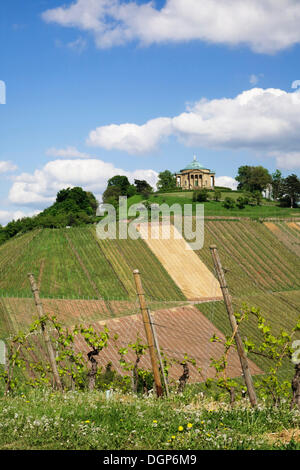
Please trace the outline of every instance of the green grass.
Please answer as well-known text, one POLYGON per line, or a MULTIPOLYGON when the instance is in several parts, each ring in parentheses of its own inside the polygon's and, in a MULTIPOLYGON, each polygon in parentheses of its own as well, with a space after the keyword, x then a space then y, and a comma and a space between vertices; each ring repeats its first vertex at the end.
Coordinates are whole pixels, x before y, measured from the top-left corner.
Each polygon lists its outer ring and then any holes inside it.
MULTIPOLYGON (((204 203, 204 210, 205 216, 232 217, 246 217, 254 219, 274 217, 277 218, 285 218, 300 217, 300 208, 293 209, 280 207, 275 204, 271 201, 263 200, 262 205, 258 206, 247 205, 243 210, 236 207, 229 209, 224 208, 222 201, 217 202, 215 201, 208 201, 204 203)), ((185 204, 191 204, 192 197, 192 193, 187 192, 179 193, 164 193, 151 195, 148 202, 160 204, 164 203, 169 205, 178 204, 182 206, 185 204)), ((235 192, 224 192, 221 197, 231 197, 235 199, 243 193, 235 192)), ((134 203, 131 197, 129 200, 129 205, 140 202, 143 198, 135 196, 134 203)), ((193 203, 194 211, 196 203, 193 203)))
POLYGON ((270 442, 268 436, 277 432, 296 429, 300 425, 299 414, 289 411, 287 404, 276 409, 261 405, 255 410, 250 409, 248 404, 242 402, 232 409, 225 403, 215 403, 187 390, 181 397, 172 393, 169 399, 141 398, 130 395, 115 394, 107 401, 103 392, 69 392, 64 394, 52 393, 48 390, 33 390, 22 395, 0 399, 1 422, 0 427, 0 448, 18 450, 67 450, 173 450, 223 449, 230 450, 273 449, 300 449, 300 444, 293 440, 291 435, 287 442, 270 442))
POLYGON ((227 269, 226 276, 231 294, 235 296, 247 295, 259 291, 273 292, 295 290, 300 289, 300 259, 291 251, 262 223, 248 220, 231 221, 217 220, 206 220, 205 225, 205 234, 204 247, 196 252, 202 261, 214 272, 213 262, 209 248, 212 244, 217 245, 223 267, 227 269))
POLYGON ((144 288, 147 296, 152 299, 163 300, 185 300, 184 296, 143 240, 110 240, 98 241, 95 234, 95 227, 81 227, 69 229, 46 229, 33 233, 27 234, 7 242, 0 249, 0 264, 3 268, 0 272, 0 295, 11 297, 31 297, 31 292, 27 274, 31 271, 35 276, 36 280, 40 287, 40 296, 46 298, 100 298, 116 300, 136 299, 136 294, 133 276, 133 269, 139 269, 143 276, 144 288))

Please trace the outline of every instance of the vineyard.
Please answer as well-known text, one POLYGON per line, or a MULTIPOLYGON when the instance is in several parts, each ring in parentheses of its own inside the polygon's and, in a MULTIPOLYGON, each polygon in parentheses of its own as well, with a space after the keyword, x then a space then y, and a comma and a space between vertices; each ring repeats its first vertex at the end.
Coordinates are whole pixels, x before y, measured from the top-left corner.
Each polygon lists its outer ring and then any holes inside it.
POLYGON ((119 240, 97 241, 95 234, 89 228, 75 228, 71 230, 63 229, 47 229, 18 237, 2 246, 0 252, 0 293, 5 296, 25 298, 32 297, 27 277, 28 272, 32 272, 38 281, 42 298, 97 299, 127 300, 135 297, 134 286, 132 275, 133 269, 139 268, 145 279, 145 291, 151 298, 165 300, 185 300, 184 296, 143 240, 119 240))
POLYGON ((285 245, 292 251, 300 257, 300 244, 299 240, 300 230, 300 224, 296 222, 276 222, 278 223, 270 222, 265 222, 265 226, 285 245))
MULTIPOLYGON (((140 316, 133 276, 133 269, 139 269, 149 308, 159 318, 157 332, 159 339, 174 358, 193 352, 200 361, 199 366, 208 368, 212 350, 206 346, 204 357, 193 345, 194 340, 201 345, 209 344, 209 334, 229 335, 230 329, 225 307, 217 280, 209 247, 216 243, 226 274, 226 278, 236 311, 241 311, 245 305, 261 309, 276 335, 284 328, 292 329, 299 316, 300 286, 300 260, 295 251, 300 239, 299 225, 291 222, 262 223, 248 220, 205 220, 205 241, 203 249, 195 252, 186 250, 184 239, 156 240, 108 240, 98 240, 94 227, 65 229, 45 229, 17 237, 0 248, 0 266, 1 270, 0 287, 2 294, 0 301, 0 334, 3 339, 29 326, 36 316, 36 312, 27 275, 31 271, 37 282, 44 309, 48 315, 57 317, 67 328, 79 323, 93 325, 97 330, 109 323, 113 330, 126 324, 122 334, 131 342, 138 331, 143 336, 141 325, 137 328, 136 320, 140 316), (195 305, 198 296, 198 306, 188 307, 190 299, 195 305)), ((258 344, 262 339, 254 318, 241 325, 241 334, 258 344)), ((262 357, 251 357, 255 371, 267 371, 271 362, 262 357)), ((286 360, 278 373, 284 379, 290 379, 293 369, 291 363, 286 360)), ((110 359, 118 370, 116 351, 102 356, 102 362, 110 359)), ((234 364, 232 375, 240 375, 240 369, 234 364)), ((191 371, 192 381, 202 380, 191 371)))
MULTIPOLYGON (((234 412, 233 423, 245 411, 250 413, 240 356, 234 340, 210 247, 216 245, 221 259, 237 319, 241 319, 239 332, 247 349, 247 360, 259 402, 256 416, 273 415, 271 431, 282 430, 283 416, 287 427, 286 448, 300 447, 294 440, 294 426, 298 426, 297 413, 287 407, 291 399, 291 386, 296 367, 291 361, 291 340, 299 339, 300 265, 299 251, 300 233, 298 224, 291 222, 259 222, 247 220, 209 220, 205 221, 204 247, 198 251, 187 251, 185 239, 153 240, 98 240, 94 227, 38 230, 15 238, 0 247, 0 338, 7 343, 10 352, 8 371, 1 372, 4 385, 4 402, 20 390, 27 404, 35 392, 38 401, 41 386, 45 393, 55 387, 54 373, 49 361, 49 353, 41 325, 46 325, 55 356, 62 388, 71 401, 78 391, 90 401, 94 390, 112 393, 114 398, 97 398, 98 402, 114 406, 119 402, 117 429, 123 418, 123 399, 135 406, 140 396, 148 399, 137 405, 158 411, 157 404, 152 402, 153 374, 138 292, 132 272, 139 269, 147 306, 152 316, 151 323, 161 355, 160 372, 165 374, 164 395, 169 386, 170 392, 161 403, 161 410, 170 405, 166 423, 171 427, 182 411, 181 421, 191 409, 187 426, 191 429, 197 425, 193 418, 197 412, 202 417, 220 411, 225 420, 234 412), (41 319, 28 278, 29 271, 33 273, 41 299, 41 304, 45 317, 41 319)), ((177 447, 199 448, 199 437, 206 426, 207 433, 200 443, 203 448, 222 448, 223 430, 210 428, 211 419, 202 419, 198 434, 186 433, 183 441, 175 430, 170 438, 166 429, 159 445, 167 449, 174 438, 177 447)), ((259 429, 262 441, 255 441, 251 424, 243 433, 230 422, 225 429, 231 432, 227 448, 281 448, 272 435, 265 435, 267 429, 263 417, 259 429)), ((22 433, 20 427, 19 434, 24 439, 13 446, 44 446, 44 434, 22 433)), ((69 447, 90 448, 79 426, 69 447)), ((105 445, 102 437, 101 444, 94 442, 94 448, 105 445)), ((179 435, 184 429, 181 424, 177 424, 179 435)), ((158 423, 156 414, 152 419, 152 425, 158 423)), ((130 428, 135 431, 136 419, 130 428)), ((38 417, 40 407, 33 411, 38 417)), ((101 428, 101 437, 107 431, 101 428)), ((56 448, 54 440, 50 447, 56 448)), ((129 449, 132 441, 126 442, 129 449)), ((101 424, 95 435, 99 435, 101 424)))

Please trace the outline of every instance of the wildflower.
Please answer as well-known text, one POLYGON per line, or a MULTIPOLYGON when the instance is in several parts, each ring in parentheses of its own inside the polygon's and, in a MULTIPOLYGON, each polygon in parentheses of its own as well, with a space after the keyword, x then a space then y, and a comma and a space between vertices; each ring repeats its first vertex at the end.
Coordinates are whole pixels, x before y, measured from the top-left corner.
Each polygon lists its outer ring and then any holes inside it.
POLYGON ((188 423, 187 425, 187 429, 188 427, 189 429, 193 427, 193 424, 192 423, 188 423))
POLYGON ((172 435, 171 438, 171 439, 175 440, 173 439, 176 439, 176 436, 174 435, 172 435))
POLYGON ((183 431, 183 426, 179 426, 178 429, 178 431, 181 431, 179 432, 183 431))
POLYGON ((153 423, 157 423, 157 420, 153 420, 153 423))
POLYGON ((86 420, 85 423, 90 423, 90 420, 86 420))

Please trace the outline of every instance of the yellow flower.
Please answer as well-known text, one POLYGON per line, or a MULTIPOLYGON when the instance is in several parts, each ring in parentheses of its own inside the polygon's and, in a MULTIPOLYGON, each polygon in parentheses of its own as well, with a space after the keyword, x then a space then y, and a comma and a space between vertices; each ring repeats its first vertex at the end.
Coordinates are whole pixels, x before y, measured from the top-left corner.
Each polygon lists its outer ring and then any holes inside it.
POLYGON ((180 432, 183 431, 183 427, 181 426, 179 426, 178 428, 178 432, 179 430, 180 432))
POLYGON ((187 426, 187 428, 192 428, 193 426, 193 424, 192 423, 188 423, 187 426))
POLYGON ((153 420, 153 423, 157 423, 157 420, 153 420))
POLYGON ((173 440, 177 438, 175 437, 177 436, 173 435, 171 437, 173 440))
POLYGON ((90 423, 90 420, 86 420, 85 423, 90 423))

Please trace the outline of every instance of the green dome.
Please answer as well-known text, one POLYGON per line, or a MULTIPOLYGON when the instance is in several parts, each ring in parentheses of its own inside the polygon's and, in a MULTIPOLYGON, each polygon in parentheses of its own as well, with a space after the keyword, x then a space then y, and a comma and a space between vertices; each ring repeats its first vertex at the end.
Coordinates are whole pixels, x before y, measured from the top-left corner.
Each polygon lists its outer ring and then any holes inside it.
POLYGON ((187 170, 193 170, 197 169, 201 170, 206 169, 208 168, 203 167, 197 160, 195 155, 193 161, 182 170, 180 171, 187 170))

